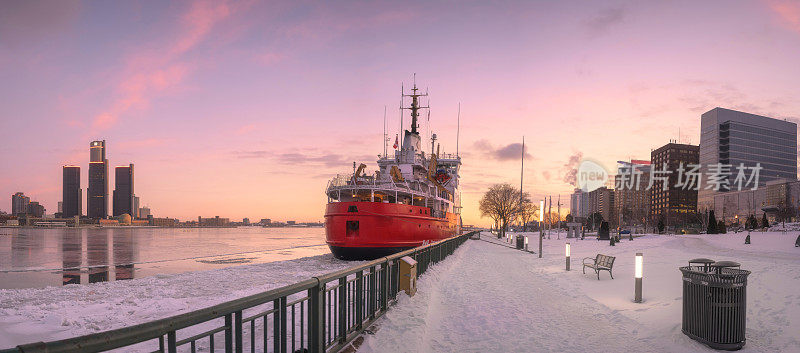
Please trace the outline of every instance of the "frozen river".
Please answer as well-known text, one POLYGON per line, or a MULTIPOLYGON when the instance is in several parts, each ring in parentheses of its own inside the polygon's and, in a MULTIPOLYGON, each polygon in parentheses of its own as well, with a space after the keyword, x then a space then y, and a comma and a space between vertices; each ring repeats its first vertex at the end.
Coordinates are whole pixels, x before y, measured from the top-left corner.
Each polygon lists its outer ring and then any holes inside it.
POLYGON ((23 228, 0 228, 0 289, 45 287, 76 283, 80 284, 137 278, 162 274, 171 274, 228 267, 244 264, 272 262, 329 253, 324 241, 324 228, 277 228, 241 227, 237 228, 76 228, 37 229, 23 228))

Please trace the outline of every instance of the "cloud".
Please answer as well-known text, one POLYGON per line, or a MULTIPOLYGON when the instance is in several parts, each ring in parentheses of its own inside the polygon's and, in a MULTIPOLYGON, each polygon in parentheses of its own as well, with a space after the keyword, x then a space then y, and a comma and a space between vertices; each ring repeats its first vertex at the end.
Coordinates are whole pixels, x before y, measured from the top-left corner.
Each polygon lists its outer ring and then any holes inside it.
POLYGON ((564 183, 571 185, 577 185, 577 170, 580 163, 583 158, 582 152, 575 152, 569 157, 567 161, 563 166, 562 171, 564 175, 563 178, 564 183))
MULTIPOLYGON (((481 151, 486 156, 490 158, 502 161, 515 160, 520 160, 522 149, 522 143, 512 143, 505 146, 495 147, 488 141, 483 139, 477 141, 473 144, 476 150, 481 151)), ((532 158, 532 155, 528 151, 529 147, 525 145, 525 158, 532 158)))
POLYGON ((237 135, 244 135, 256 130, 256 124, 250 124, 242 126, 236 131, 237 135))
POLYGON ((285 55, 279 53, 271 52, 267 52, 259 54, 255 57, 255 61, 263 65, 270 65, 282 61, 285 57, 285 55))
POLYGON ((118 122, 120 117, 134 109, 146 109, 152 99, 176 87, 185 80, 193 66, 188 59, 184 58, 185 54, 198 45, 210 32, 214 25, 228 17, 233 12, 231 7, 226 1, 195 1, 180 20, 180 28, 176 37, 166 41, 154 50, 145 50, 137 52, 127 58, 125 66, 122 70, 122 75, 116 85, 116 96, 110 106, 95 116, 91 125, 94 132, 108 129, 112 127, 118 122))
POLYGON ((800 34, 800 2, 783 0, 770 0, 766 2, 768 6, 778 17, 780 24, 789 29, 800 34))
POLYGON ((607 32, 610 28, 623 22, 625 18, 625 9, 622 7, 615 7, 602 10, 598 12, 593 16, 584 20, 583 23, 591 35, 598 35, 607 32))
POLYGON ((337 167, 341 169, 348 169, 352 167, 353 161, 370 165, 377 157, 374 155, 367 155, 357 156, 331 153, 321 152, 317 150, 302 152, 277 152, 264 150, 240 151, 231 152, 235 157, 241 159, 269 159, 281 164, 299 166, 322 166, 332 168, 337 167))

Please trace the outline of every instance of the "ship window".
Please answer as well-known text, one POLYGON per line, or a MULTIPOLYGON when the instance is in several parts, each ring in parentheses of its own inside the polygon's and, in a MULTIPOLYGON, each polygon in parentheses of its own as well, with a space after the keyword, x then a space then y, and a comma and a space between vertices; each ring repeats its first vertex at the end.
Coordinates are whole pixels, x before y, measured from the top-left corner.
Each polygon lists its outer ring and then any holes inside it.
POLYGON ((348 205, 348 210, 347 212, 353 213, 358 212, 357 206, 353 205, 349 206, 348 205))
POLYGON ((354 236, 358 235, 359 223, 359 221, 346 221, 346 236, 354 236))

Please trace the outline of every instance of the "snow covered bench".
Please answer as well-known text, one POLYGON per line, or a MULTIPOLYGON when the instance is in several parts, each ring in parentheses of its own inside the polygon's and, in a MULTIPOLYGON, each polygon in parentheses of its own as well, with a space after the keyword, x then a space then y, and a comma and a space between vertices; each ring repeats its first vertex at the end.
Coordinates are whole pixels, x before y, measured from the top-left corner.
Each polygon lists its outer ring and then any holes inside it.
POLYGON ((592 268, 596 273, 599 281, 599 271, 603 270, 608 271, 612 279, 613 279, 612 269, 615 258, 616 257, 599 254, 594 258, 588 257, 583 259, 583 272, 585 275, 585 268, 587 267, 592 268), (587 262, 589 259, 591 263, 587 262))

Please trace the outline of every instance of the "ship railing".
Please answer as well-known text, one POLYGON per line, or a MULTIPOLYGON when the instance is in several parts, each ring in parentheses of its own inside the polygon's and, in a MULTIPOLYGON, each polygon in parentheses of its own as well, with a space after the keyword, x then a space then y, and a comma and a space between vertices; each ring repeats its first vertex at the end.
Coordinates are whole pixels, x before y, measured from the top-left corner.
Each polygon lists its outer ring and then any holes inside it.
POLYGON ((121 348, 138 351, 168 352, 205 350, 212 351, 221 348, 226 352, 338 352, 356 338, 395 303, 399 294, 399 263, 406 255, 417 261, 417 276, 423 275, 430 266, 444 259, 477 232, 471 232, 398 253, 346 269, 322 275, 289 285, 194 311, 136 325, 57 341, 30 343, 7 349, 0 349, 0 353, 59 352, 96 352, 121 348))

